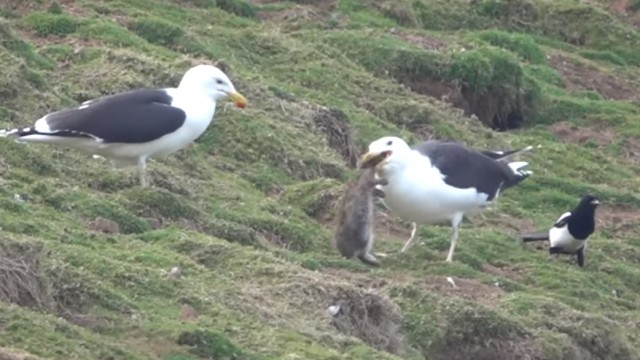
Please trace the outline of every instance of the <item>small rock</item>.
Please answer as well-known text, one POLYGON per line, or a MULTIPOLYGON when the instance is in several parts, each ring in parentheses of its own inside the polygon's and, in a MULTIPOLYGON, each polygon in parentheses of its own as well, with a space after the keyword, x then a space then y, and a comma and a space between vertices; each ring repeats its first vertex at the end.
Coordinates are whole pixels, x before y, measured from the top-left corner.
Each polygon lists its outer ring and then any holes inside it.
POLYGON ((145 218, 145 219, 152 229, 156 230, 157 229, 161 228, 163 224, 161 219, 153 218, 145 218))
POLYGON ((334 306, 329 306, 328 311, 331 316, 335 317, 341 313, 341 306, 337 305, 332 305, 334 306))
POLYGON ((182 271, 178 266, 174 267, 168 272, 168 275, 175 279, 180 279, 182 275, 182 271))
POLYGON ((180 311, 180 318, 185 321, 191 320, 195 320, 198 316, 198 315, 195 309, 191 306, 187 304, 183 304, 180 311))
POLYGON ((111 220, 102 217, 98 217, 89 223, 89 227, 92 229, 103 233, 114 234, 120 233, 120 229, 119 224, 111 220))

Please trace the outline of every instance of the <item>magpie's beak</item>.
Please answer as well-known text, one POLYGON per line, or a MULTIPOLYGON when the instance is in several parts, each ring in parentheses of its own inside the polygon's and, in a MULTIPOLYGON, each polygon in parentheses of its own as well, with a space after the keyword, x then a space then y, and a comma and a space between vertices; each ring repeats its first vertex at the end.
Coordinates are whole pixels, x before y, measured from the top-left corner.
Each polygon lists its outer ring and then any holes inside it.
POLYGON ((374 167, 376 166, 391 155, 391 151, 389 150, 379 152, 370 152, 372 151, 366 153, 361 157, 360 166, 362 169, 374 167))

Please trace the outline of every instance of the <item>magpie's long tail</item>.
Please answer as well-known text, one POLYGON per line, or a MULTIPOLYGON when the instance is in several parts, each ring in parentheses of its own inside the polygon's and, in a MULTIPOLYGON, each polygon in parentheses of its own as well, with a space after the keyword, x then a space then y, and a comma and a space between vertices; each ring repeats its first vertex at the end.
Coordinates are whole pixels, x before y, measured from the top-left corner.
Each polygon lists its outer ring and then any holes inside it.
POLYGON ((523 242, 544 241, 549 239, 548 231, 540 231, 542 232, 530 233, 524 233, 520 235, 521 238, 523 242))

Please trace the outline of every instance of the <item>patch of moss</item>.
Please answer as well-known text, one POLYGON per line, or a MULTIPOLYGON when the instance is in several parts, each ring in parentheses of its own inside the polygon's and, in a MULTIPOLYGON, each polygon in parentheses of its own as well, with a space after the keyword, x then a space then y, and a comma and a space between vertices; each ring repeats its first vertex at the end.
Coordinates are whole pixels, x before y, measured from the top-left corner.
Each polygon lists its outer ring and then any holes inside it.
POLYGON ((506 49, 518 55, 524 60, 534 64, 542 64, 546 62, 546 57, 545 53, 530 36, 514 33, 510 33, 497 30, 487 30, 475 34, 478 38, 492 45, 506 49))
POLYGON ((49 35, 66 36, 75 33, 82 21, 74 17, 69 15, 44 12, 32 12, 24 18, 25 24, 32 28, 38 36, 45 37, 49 35))
POLYGON ((232 360, 249 359, 245 353, 222 334, 208 330, 197 330, 189 332, 184 332, 179 335, 177 342, 180 345, 189 346, 192 353, 199 356, 224 360, 232 360))
POLYGON ((181 39, 184 35, 184 30, 180 27, 170 22, 157 18, 148 16, 133 20, 129 25, 129 29, 151 43, 163 46, 172 46, 180 42, 181 39))

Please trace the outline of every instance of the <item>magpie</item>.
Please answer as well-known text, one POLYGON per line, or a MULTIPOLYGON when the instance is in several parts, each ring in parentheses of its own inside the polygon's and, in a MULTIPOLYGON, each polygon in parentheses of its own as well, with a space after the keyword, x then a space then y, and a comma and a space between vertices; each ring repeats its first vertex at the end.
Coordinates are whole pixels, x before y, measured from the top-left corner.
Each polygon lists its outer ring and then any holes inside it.
POLYGON ((578 204, 572 211, 566 212, 560 216, 554 225, 546 232, 520 234, 523 242, 542 241, 549 240, 549 254, 565 254, 577 256, 577 262, 580 267, 584 267, 584 254, 588 237, 595 231, 595 211, 599 204, 598 198, 595 195, 589 194, 583 196, 578 204))

